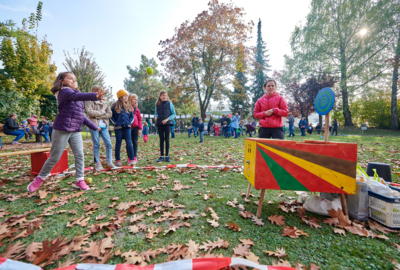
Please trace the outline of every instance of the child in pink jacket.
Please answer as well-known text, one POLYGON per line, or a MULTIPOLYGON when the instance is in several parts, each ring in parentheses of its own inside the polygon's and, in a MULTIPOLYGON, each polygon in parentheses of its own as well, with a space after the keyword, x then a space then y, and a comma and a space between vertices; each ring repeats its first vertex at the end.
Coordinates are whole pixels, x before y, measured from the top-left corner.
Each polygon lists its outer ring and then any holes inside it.
POLYGON ((29 119, 27 120, 29 121, 31 128, 32 126, 32 133, 36 134, 37 132, 37 117, 38 116, 34 115, 29 119))

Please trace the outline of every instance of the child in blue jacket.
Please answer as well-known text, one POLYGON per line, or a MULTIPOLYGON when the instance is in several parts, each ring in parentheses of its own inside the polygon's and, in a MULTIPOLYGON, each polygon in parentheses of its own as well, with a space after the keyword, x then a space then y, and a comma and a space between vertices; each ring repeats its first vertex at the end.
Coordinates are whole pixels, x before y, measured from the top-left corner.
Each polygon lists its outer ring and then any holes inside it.
POLYGON ((200 134, 200 139, 199 143, 201 143, 205 140, 203 139, 204 137, 204 121, 203 123, 202 118, 199 118, 198 130, 200 134))
POLYGON ((49 129, 48 121, 46 120, 42 120, 42 125, 38 133, 40 135, 44 137, 45 141, 45 143, 49 143, 50 142, 49 137, 49 133, 50 127, 49 129))
POLYGON ((116 138, 115 152, 116 166, 121 166, 120 155, 120 151, 123 138, 126 143, 128 155, 128 164, 129 166, 134 164, 134 155, 132 142, 131 137, 131 127, 134 120, 134 116, 132 111, 132 107, 128 103, 128 93, 124 90, 120 89, 117 93, 118 101, 111 106, 112 118, 110 119, 114 126, 114 130, 116 138))

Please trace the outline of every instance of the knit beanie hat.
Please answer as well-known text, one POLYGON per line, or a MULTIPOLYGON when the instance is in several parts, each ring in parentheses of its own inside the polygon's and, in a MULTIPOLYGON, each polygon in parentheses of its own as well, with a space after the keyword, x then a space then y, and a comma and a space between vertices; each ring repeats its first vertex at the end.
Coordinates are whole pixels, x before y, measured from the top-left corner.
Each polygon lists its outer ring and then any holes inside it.
POLYGON ((23 123, 21 124, 24 124, 28 121, 25 120, 21 122, 23 123))
POLYGON ((125 95, 129 95, 128 94, 125 90, 122 89, 118 91, 117 94, 118 99, 123 96, 125 95))

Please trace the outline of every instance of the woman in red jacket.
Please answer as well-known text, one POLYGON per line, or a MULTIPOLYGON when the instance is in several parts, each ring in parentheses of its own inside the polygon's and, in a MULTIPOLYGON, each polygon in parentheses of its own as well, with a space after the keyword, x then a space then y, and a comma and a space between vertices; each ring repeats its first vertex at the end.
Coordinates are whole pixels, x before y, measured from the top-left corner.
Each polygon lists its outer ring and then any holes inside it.
POLYGON ((138 138, 141 134, 143 129, 142 120, 139 108, 138 107, 138 96, 135 94, 130 94, 128 100, 132 107, 132 111, 134 112, 134 121, 131 127, 131 137, 133 146, 134 154, 134 159, 133 164, 136 164, 137 162, 138 141, 138 138))
POLYGON ((263 88, 266 93, 256 102, 253 115, 255 119, 260 119, 259 124, 259 137, 263 138, 284 139, 284 133, 282 127, 282 117, 288 116, 288 108, 287 103, 284 98, 279 95, 276 91, 277 87, 276 80, 270 79, 264 83, 263 88))

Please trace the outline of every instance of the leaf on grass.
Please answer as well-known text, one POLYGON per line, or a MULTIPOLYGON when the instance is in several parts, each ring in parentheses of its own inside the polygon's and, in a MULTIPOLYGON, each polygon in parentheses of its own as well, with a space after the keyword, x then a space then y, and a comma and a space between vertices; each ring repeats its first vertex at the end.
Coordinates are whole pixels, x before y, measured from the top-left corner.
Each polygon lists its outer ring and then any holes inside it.
POLYGON ((253 246, 255 245, 253 240, 250 238, 248 239, 239 239, 240 242, 245 245, 253 246))
POLYGON ((245 245, 239 244, 238 246, 233 249, 234 253, 235 256, 240 257, 244 257, 249 255, 250 251, 250 247, 249 245, 245 245))
POLYGON ((245 255, 246 259, 247 259, 255 263, 259 264, 259 257, 254 254, 255 253, 249 252, 249 253, 246 257, 245 255))
POLYGON ((138 252, 130 250, 131 251, 126 252, 121 254, 121 256, 125 258, 127 264, 131 264, 134 265, 143 261, 142 256, 138 252))
POLYGON ((0 257, 7 258, 11 258, 9 259, 15 258, 17 254, 21 253, 24 250, 25 246, 21 243, 23 242, 19 241, 18 242, 14 244, 7 247, 4 253, 0 254, 0 257))
POLYGON ((267 253, 268 256, 281 257, 287 257, 286 251, 282 248, 278 248, 277 247, 276 252, 263 250, 263 252, 267 253))
POLYGON ((136 223, 134 222, 142 221, 144 216, 143 214, 141 215, 133 215, 130 219, 130 223, 136 223))
POLYGON ((226 225, 228 229, 235 231, 239 231, 240 233, 241 229, 237 224, 236 224, 232 222, 228 223, 228 225, 226 225))
POLYGON ((285 218, 281 215, 277 216, 279 215, 275 215, 268 217, 268 221, 269 219, 273 225, 275 223, 277 225, 286 225, 284 219, 285 218))
POLYGON ((99 220, 101 220, 105 218, 107 216, 105 215, 101 215, 96 217, 96 221, 99 220))
POLYGON ((134 234, 139 232, 139 227, 135 225, 131 226, 129 226, 129 230, 131 233, 135 233, 134 234))
POLYGON ((156 227, 151 227, 149 228, 148 229, 148 233, 146 234, 146 238, 149 240, 157 236, 158 236, 158 234, 162 231, 162 227, 154 228, 156 227))
POLYGON ((207 219, 207 222, 212 226, 215 228, 219 226, 219 225, 218 221, 213 219, 214 220, 207 219))
POLYGON ((333 233, 339 234, 346 235, 345 230, 337 228, 336 227, 333 231, 335 232, 333 233))
POLYGON ((45 190, 40 190, 38 191, 39 193, 39 198, 42 199, 46 198, 48 194, 45 190))
POLYGON ((257 218, 256 216, 252 216, 251 218, 254 223, 259 226, 264 226, 264 224, 262 220, 262 219, 257 218))

